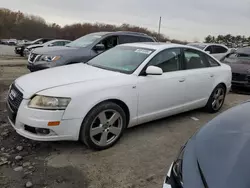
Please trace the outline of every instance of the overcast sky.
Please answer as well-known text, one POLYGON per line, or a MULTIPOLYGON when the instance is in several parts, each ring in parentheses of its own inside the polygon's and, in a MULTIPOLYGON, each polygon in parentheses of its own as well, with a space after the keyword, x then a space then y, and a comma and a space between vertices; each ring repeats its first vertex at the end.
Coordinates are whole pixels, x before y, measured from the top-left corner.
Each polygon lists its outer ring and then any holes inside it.
POLYGON ((162 16, 162 25, 161 32, 171 38, 190 41, 197 40, 201 41, 209 34, 215 35, 224 34, 243 35, 250 36, 250 0, 240 0, 236 1, 230 0, 1 0, 0 6, 6 8, 13 10, 19 10, 23 12, 38 15, 42 17, 48 22, 55 22, 61 25, 70 24, 78 22, 97 22, 115 24, 127 23, 144 27, 157 31, 158 29, 158 25, 159 17, 162 16))

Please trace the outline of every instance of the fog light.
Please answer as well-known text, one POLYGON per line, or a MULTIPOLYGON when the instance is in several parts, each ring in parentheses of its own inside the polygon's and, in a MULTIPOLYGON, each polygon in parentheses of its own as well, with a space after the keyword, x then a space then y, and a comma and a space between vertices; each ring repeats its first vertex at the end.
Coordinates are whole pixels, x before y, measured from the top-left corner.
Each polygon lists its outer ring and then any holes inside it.
POLYGON ((47 135, 51 132, 50 131, 49 129, 40 128, 36 128, 36 132, 40 134, 47 135))

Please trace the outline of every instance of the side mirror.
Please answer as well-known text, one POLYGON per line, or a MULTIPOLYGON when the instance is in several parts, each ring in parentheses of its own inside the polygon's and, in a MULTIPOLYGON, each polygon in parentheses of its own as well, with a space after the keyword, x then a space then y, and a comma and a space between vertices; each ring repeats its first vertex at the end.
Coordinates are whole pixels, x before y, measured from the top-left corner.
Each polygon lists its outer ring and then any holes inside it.
POLYGON ((154 66, 148 66, 146 70, 146 74, 149 75, 162 75, 163 74, 163 70, 161 68, 154 66))
POLYGON ((96 51, 104 51, 105 50, 105 46, 102 44, 97 44, 93 49, 96 51))
POLYGON ((48 47, 50 47, 55 46, 53 44, 49 44, 48 47))
POLYGON ((212 52, 208 51, 204 51, 209 54, 212 52))

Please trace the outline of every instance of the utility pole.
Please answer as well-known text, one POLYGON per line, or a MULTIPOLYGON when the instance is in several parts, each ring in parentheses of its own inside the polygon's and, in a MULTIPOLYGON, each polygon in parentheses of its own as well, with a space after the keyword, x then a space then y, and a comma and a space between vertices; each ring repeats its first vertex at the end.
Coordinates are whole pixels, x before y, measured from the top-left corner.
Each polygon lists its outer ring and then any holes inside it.
POLYGON ((161 17, 160 15, 159 23, 158 34, 158 39, 160 37, 161 27, 161 17))

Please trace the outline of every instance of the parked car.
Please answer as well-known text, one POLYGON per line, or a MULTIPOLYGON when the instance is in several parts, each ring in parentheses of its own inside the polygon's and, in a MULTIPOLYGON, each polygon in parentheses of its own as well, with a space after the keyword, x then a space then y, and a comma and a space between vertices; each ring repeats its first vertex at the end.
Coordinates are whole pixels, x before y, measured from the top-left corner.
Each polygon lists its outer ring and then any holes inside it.
POLYGON ((243 48, 239 48, 234 52, 227 55, 222 59, 222 62, 227 64, 231 67, 232 71, 232 88, 237 87, 239 87, 250 88, 250 47, 247 47, 243 48))
POLYGON ((27 46, 24 51, 24 56, 28 56, 32 50, 43 47, 49 47, 60 46, 64 46, 72 41, 68 40, 56 39, 57 40, 52 40, 47 42, 43 44, 36 44, 27 46))
POLYGON ((55 47, 35 49, 32 53, 28 61, 29 61, 28 68, 31 72, 35 71, 63 65, 72 64, 82 62, 86 62, 90 59, 99 54, 119 44, 138 42, 154 42, 155 40, 154 38, 142 33, 127 32, 121 31, 123 32, 102 32, 92 33, 84 36, 62 47, 55 47))
POLYGON ((18 40, 17 45, 21 45, 25 43, 30 43, 31 41, 24 39, 22 40, 18 40))
POLYGON ((192 46, 200 49, 204 51, 205 51, 213 56, 217 59, 220 60, 226 55, 231 52, 231 49, 227 48, 225 45, 213 43, 191 43, 187 45, 192 46))
POLYGON ((21 55, 19 56, 24 56, 24 50, 27 46, 37 44, 42 44, 51 40, 52 40, 54 39, 44 38, 39 38, 41 39, 37 39, 33 41, 24 43, 22 44, 18 44, 15 48, 15 53, 21 55))
POLYGON ((40 71, 20 77, 11 86, 8 99, 8 117, 14 129, 21 135, 30 139, 44 141, 67 140, 80 140, 93 149, 107 149, 117 142, 126 128, 179 113, 203 107, 209 112, 218 112, 222 106, 226 95, 231 85, 231 68, 227 65, 220 62, 206 53, 197 49, 183 45, 159 43, 132 43, 117 46, 93 58, 86 63, 81 63, 40 71))
POLYGON ((0 44, 7 45, 8 43, 8 39, 1 39, 0 42, 0 44))
POLYGON ((249 123, 250 119, 249 115, 250 107, 250 102, 246 102, 231 109, 218 116, 204 126, 187 141, 187 143, 182 146, 176 158, 170 167, 165 180, 163 188, 237 188, 248 188, 250 184, 249 173, 250 173, 249 158, 250 153, 249 144, 250 140, 249 131, 249 123))
POLYGON ((17 45, 17 39, 9 39, 7 43, 9 44, 7 45, 17 45))

